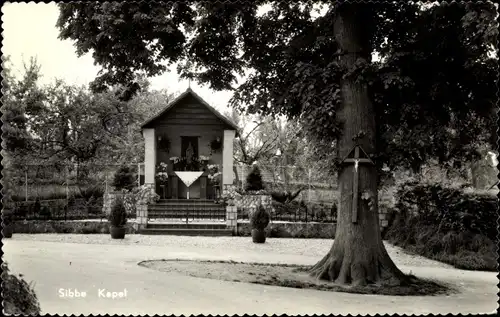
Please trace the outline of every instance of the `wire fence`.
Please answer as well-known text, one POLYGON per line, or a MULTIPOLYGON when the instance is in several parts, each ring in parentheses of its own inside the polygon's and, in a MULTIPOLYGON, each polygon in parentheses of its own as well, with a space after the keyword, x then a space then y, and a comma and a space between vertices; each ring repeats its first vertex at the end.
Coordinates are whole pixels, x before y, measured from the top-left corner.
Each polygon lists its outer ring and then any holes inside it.
MULTIPOLYGON (((338 196, 337 190, 336 179, 320 171, 310 168, 303 168, 295 166, 265 165, 257 164, 261 172, 263 181, 267 189, 273 191, 282 191, 286 190, 295 193, 300 192, 295 200, 311 203, 332 205, 336 200, 338 196)), ((244 189, 246 185, 246 180, 248 175, 254 166, 242 165, 235 165, 234 169, 237 186, 244 189)))
POLYGON ((2 192, 3 196, 2 200, 5 209, 13 209, 15 217, 25 219, 41 219, 64 220, 89 219, 97 218, 101 219, 106 216, 102 213, 103 201, 103 194, 107 191, 112 189, 114 176, 117 170, 126 165, 135 176, 138 185, 142 185, 144 181, 144 163, 138 164, 63 164, 45 165, 35 164, 10 166, 6 172, 4 168, 2 181, 3 187, 2 192))
POLYGON ((128 166, 134 175, 139 186, 144 183, 144 163, 138 164, 94 164, 48 165, 29 165, 17 166, 11 169, 7 175, 4 175, 4 190, 8 191, 11 200, 16 201, 26 201, 64 199, 68 199, 78 197, 84 198, 100 192, 104 193, 112 188, 113 179, 116 172, 121 166, 128 166))

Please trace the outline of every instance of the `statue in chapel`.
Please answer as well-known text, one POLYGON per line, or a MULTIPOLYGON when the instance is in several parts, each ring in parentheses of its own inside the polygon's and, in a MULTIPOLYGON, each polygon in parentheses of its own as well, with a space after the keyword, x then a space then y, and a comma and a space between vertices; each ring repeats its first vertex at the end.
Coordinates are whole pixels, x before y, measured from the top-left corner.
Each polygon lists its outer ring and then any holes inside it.
POLYGON ((194 154, 194 150, 191 143, 190 142, 186 150, 186 162, 189 166, 191 164, 194 154))

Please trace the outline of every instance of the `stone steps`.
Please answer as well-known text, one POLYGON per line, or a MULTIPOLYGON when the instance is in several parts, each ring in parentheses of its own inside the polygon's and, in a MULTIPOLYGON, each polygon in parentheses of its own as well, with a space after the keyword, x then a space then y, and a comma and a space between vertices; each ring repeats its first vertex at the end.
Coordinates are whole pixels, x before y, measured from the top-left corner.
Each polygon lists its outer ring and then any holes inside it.
POLYGON ((208 199, 161 199, 155 203, 158 205, 162 205, 179 204, 185 204, 189 205, 198 204, 208 204, 221 205, 216 202, 216 201, 208 199))
POLYGON ((223 210, 218 211, 196 210, 189 210, 191 211, 183 210, 148 210, 148 218, 182 218, 207 219, 224 219, 226 216, 226 212, 223 210))
POLYGON ((148 210, 154 211, 156 210, 160 211, 169 210, 193 210, 214 211, 222 211, 226 209, 222 206, 218 206, 200 205, 190 205, 192 206, 184 205, 148 205, 148 210))
POLYGON ((225 223, 221 224, 205 223, 187 223, 189 224, 181 223, 148 223, 147 226, 148 229, 226 229, 227 225, 225 223))

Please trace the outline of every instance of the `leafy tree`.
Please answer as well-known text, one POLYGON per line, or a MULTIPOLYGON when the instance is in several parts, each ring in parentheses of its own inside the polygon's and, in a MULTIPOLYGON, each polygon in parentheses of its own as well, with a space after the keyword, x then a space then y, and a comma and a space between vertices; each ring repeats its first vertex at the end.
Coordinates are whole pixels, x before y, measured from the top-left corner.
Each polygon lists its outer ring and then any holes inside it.
POLYGON ((98 160, 102 162, 123 162, 126 158, 121 157, 126 145, 123 141, 128 127, 137 120, 135 113, 131 111, 128 103, 122 101, 115 95, 116 89, 106 93, 94 94, 84 88, 69 85, 60 80, 56 81, 42 88, 40 99, 41 106, 30 117, 29 126, 30 134, 33 139, 33 145, 39 159, 45 159, 53 162, 62 161, 80 163, 90 162, 98 160))
POLYGON ((19 160, 28 155, 31 150, 32 140, 30 133, 28 131, 31 117, 42 107, 43 93, 39 86, 38 81, 41 76, 40 67, 36 59, 32 58, 28 64, 24 64, 24 72, 20 80, 16 80, 11 71, 12 66, 9 61, 8 55, 4 60, 2 74, 3 78, 2 117, 2 147, 9 155, 14 156, 19 160))
MULTIPOLYGON (((271 139, 275 139, 275 144, 276 152, 266 157, 269 163, 275 167, 274 171, 276 175, 283 176, 282 180, 285 191, 289 191, 290 190, 289 186, 291 175, 290 171, 296 171, 298 159, 302 154, 298 146, 300 139, 300 129, 298 123, 294 121, 288 121, 281 118, 272 118, 266 121, 266 125, 262 126, 257 137, 262 140, 271 139)), ((298 175, 293 175, 297 177, 298 175)))
POLYGON ((3 59, 2 104, 1 108, 2 114, 2 149, 1 153, 3 157, 2 162, 3 169, 2 173, 3 177, 2 182, 2 202, 5 208, 10 208, 12 203, 11 198, 18 193, 16 191, 20 175, 24 175, 26 164, 32 163, 36 156, 34 150, 33 138, 29 131, 31 119, 41 106, 41 98, 43 94, 39 85, 38 81, 41 76, 40 69, 36 59, 32 58, 28 63, 24 63, 24 70, 19 79, 15 77, 12 71, 13 67, 8 56, 3 59))
POLYGON ((130 82, 136 72, 142 71, 151 76, 165 71, 164 62, 181 62, 179 69, 183 77, 194 78, 216 90, 230 89, 234 91, 232 104, 263 115, 280 115, 299 120, 323 157, 333 162, 332 167, 338 170, 340 204, 336 237, 331 250, 312 270, 312 274, 323 279, 358 285, 388 281, 403 284, 411 282, 394 264, 386 252, 379 231, 377 212, 377 191, 380 171, 384 164, 389 168, 408 167, 416 170, 431 157, 446 162, 476 157, 478 142, 494 142, 497 57, 492 53, 498 32, 496 26, 497 9, 491 2, 445 3, 426 5, 419 3, 323 3, 324 13, 317 13, 315 5, 306 1, 289 3, 269 1, 241 2, 144 3, 62 4, 58 23, 62 38, 75 40, 78 53, 83 54, 93 50, 94 60, 106 70, 96 81, 96 87, 130 82), (358 165, 360 198, 357 223, 352 221, 353 181, 353 164, 345 165, 340 164, 355 145, 360 145, 376 165, 362 164, 358 165), (249 69, 245 82, 234 88, 235 79, 249 69), (264 2, 270 9, 262 15, 257 11, 264 2), (372 59, 373 52, 378 52, 379 60, 372 59))
POLYGON ((150 90, 141 87, 141 91, 130 99, 127 104, 128 110, 132 119, 127 126, 125 131, 114 140, 116 142, 117 154, 120 155, 120 160, 123 162, 144 162, 144 140, 140 125, 146 120, 161 111, 170 101, 174 99, 174 94, 169 92, 165 89, 159 90, 150 90))
POLYGON ((275 135, 265 139, 259 138, 260 129, 271 121, 268 119, 261 116, 253 116, 240 112, 236 109, 232 109, 232 112, 225 112, 224 115, 229 118, 240 127, 238 131, 238 135, 234 142, 234 160, 235 162, 249 166, 259 161, 264 157, 269 156, 276 146, 277 135, 275 135), (251 129, 247 131, 244 130, 251 124, 251 129))

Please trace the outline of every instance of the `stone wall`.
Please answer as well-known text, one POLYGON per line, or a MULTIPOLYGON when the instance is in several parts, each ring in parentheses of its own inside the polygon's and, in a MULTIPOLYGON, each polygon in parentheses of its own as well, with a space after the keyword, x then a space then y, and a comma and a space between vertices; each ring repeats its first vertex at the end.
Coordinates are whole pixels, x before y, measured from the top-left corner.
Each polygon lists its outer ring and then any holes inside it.
POLYGON ((389 216, 386 210, 379 210, 379 226, 381 231, 388 227, 389 216))
POLYGON ((384 189, 379 190, 378 197, 378 202, 379 222, 380 230, 383 231, 388 227, 389 223, 390 213, 389 215, 390 210, 394 208, 396 202, 395 195, 395 187, 382 188, 384 189))
POLYGON ((226 218, 227 228, 232 229, 233 233, 233 235, 237 234, 237 207, 235 206, 226 206, 226 218))
MULTIPOLYGON (((88 234, 108 234, 110 225, 109 225, 108 221, 49 221, 34 220, 30 221, 17 221, 13 222, 13 232, 16 233, 34 234, 41 233, 65 233, 88 234)), ((134 229, 134 222, 130 221, 126 223, 127 233, 130 234, 137 233, 137 229, 134 229)))
MULTIPOLYGON (((312 238, 335 239, 336 223, 316 223, 310 222, 311 223, 298 222, 271 222, 265 230, 267 237, 284 238, 312 238)), ((240 221, 237 225, 237 230, 238 236, 251 236, 251 228, 249 222, 240 221)))
MULTIPOLYGON (((136 217, 135 229, 138 230, 145 228, 147 226, 148 214, 148 202, 144 200, 142 200, 137 202, 136 211, 137 212, 136 217)), ((149 190, 153 195, 155 192, 154 184, 146 184, 142 186, 149 188, 149 190)))
POLYGON ((147 214, 148 212, 148 205, 146 204, 138 204, 137 207, 136 221, 134 225, 135 230, 138 230, 146 228, 148 216, 147 214))

